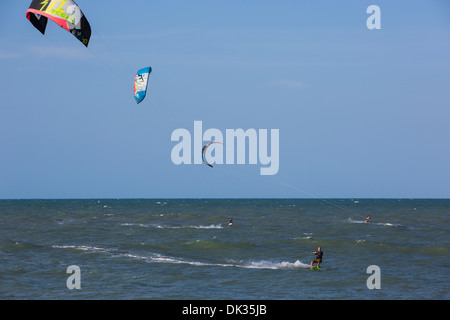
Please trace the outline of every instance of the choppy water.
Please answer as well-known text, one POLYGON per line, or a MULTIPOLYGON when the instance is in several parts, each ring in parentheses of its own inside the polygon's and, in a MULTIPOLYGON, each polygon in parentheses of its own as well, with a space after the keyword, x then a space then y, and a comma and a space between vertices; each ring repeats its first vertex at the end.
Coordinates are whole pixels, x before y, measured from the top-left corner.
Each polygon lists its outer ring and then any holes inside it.
POLYGON ((449 299, 450 268, 449 241, 450 200, 368 200, 364 199, 302 200, 287 199, 247 200, 192 200, 0 200, 0 299, 263 299, 449 299), (369 265, 376 265, 380 268, 381 289, 369 290, 365 282, 371 274, 365 273, 369 265), (81 289, 67 289, 66 282, 69 276, 66 268, 76 264, 80 269, 81 289), (313 272, 308 267, 318 246, 324 251, 323 270, 313 272), (363 223, 364 217, 369 214, 373 217, 371 223, 363 223), (233 217, 233 227, 228 227, 228 217, 233 217))

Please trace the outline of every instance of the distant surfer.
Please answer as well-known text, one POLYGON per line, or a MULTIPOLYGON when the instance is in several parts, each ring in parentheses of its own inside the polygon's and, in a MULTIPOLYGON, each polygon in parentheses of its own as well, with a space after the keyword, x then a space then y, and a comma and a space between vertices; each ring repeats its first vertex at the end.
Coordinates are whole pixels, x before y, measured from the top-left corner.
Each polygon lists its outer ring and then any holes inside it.
POLYGON ((365 223, 371 222, 370 221, 371 218, 370 215, 368 215, 365 220, 365 223))
POLYGON ((233 222, 232 218, 228 218, 228 223, 229 221, 228 227, 231 227, 233 223, 233 222))
POLYGON ((310 266, 313 267, 313 263, 317 263, 317 267, 318 269, 320 267, 320 263, 322 263, 323 251, 322 252, 321 247, 318 247, 318 250, 313 252, 316 256, 316 259, 312 260, 310 266))

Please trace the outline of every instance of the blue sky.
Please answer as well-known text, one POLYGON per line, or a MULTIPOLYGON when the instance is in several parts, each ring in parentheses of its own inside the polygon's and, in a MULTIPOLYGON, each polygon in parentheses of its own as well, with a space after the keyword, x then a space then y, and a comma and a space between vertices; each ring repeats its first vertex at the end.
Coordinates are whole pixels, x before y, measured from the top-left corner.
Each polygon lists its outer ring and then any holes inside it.
POLYGON ((180 198, 225 197, 450 198, 450 4, 446 1, 381 1, 377 0, 315 1, 86 1, 77 1, 90 23, 93 32, 88 49, 67 32, 49 20, 45 37, 24 17, 29 1, 1 1, 0 68, 0 198, 180 198), (204 129, 280 129, 279 173, 273 176, 260 176, 260 165, 217 165, 212 169, 204 165, 174 165, 171 160, 171 133, 179 127, 193 131, 194 120, 202 120, 204 129), (138 106, 133 99, 133 78, 137 69, 152 65, 148 96, 138 106), (374 3, 381 8, 381 30, 368 30, 366 8, 374 3))

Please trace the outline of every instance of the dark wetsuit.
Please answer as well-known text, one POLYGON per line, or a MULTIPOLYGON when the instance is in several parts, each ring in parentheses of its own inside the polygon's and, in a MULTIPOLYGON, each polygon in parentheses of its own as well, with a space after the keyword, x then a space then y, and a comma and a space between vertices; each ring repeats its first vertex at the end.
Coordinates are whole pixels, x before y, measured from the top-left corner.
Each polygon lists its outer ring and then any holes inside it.
POLYGON ((322 261, 323 251, 321 251, 313 253, 316 255, 316 259, 313 262, 321 263, 322 261))

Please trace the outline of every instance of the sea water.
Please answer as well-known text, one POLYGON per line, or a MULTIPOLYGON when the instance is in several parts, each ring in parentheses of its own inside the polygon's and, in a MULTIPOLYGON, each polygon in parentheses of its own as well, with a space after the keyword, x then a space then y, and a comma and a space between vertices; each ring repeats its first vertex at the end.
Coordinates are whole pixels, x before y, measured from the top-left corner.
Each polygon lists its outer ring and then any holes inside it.
POLYGON ((92 199, 88 200, 0 200, 0 299, 160 299, 175 300, 194 299, 205 300, 264 299, 277 300, 322 299, 449 299, 450 262, 449 245, 450 200, 378 199, 117 199, 92 199), (69 266, 79 266, 79 289, 70 289, 67 284, 69 266), (367 282, 371 275, 367 268, 374 265, 379 267, 379 289, 369 289, 367 282), (320 246, 324 253, 321 271, 309 270, 310 263, 315 257, 313 252, 320 246), (372 215, 369 223, 364 223, 366 215, 372 215), (233 225, 228 227, 228 218, 233 218, 233 225))

